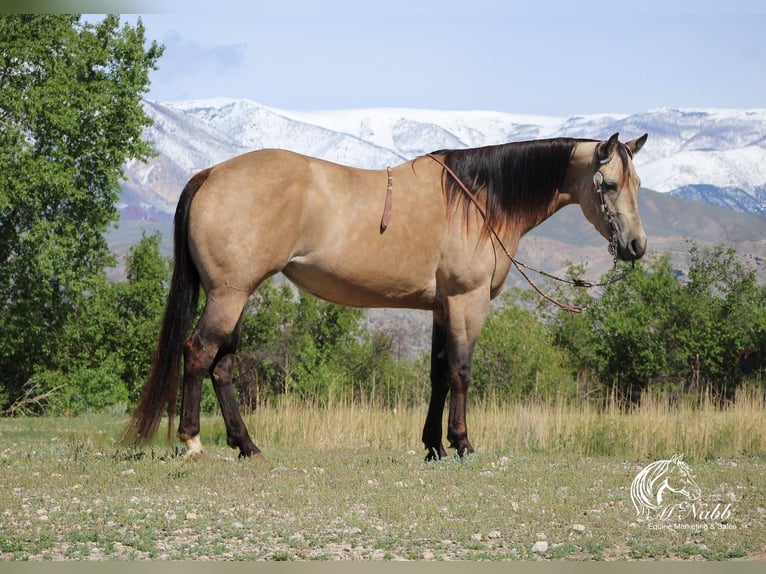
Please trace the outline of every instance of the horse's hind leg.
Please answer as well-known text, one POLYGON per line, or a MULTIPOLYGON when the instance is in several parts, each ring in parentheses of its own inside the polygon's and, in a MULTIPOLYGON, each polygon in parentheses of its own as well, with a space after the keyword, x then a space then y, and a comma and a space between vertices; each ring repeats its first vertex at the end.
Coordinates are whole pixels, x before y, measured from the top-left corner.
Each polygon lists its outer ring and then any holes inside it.
MULTIPOLYGON (((222 292, 214 290, 208 293, 205 307, 195 331, 185 344, 184 351, 184 364, 182 406, 178 434, 179 439, 186 443, 188 458, 200 458, 204 453, 199 437, 200 425, 200 408, 202 384, 205 376, 221 363, 224 356, 233 355, 227 352, 223 357, 218 355, 231 339, 237 328, 238 323, 248 296, 243 292, 227 290, 222 292)), ((228 358, 221 366, 220 374, 230 367, 228 358)), ((229 359, 233 365, 233 356, 229 359)))
POLYGON ((224 419, 227 432, 227 443, 230 447, 239 449, 240 457, 261 456, 260 451, 250 437, 241 415, 240 409, 235 394, 232 380, 233 376, 235 357, 235 353, 239 343, 243 316, 241 316, 237 326, 227 342, 220 349, 212 367, 211 374, 214 388, 224 419))

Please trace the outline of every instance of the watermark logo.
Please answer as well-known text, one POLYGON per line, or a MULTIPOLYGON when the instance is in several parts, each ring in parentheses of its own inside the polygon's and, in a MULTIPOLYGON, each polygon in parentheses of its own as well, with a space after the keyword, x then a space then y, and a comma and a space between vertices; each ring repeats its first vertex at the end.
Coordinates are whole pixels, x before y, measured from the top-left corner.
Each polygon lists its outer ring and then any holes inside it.
POLYGON ((631 498, 638 520, 649 520, 649 528, 658 530, 671 529, 686 529, 705 530, 717 528, 722 529, 736 529, 736 526, 725 523, 732 515, 732 504, 717 504, 711 507, 708 503, 702 502, 702 492, 695 480, 688 464, 683 461, 683 455, 676 455, 669 459, 656 461, 643 468, 636 476, 631 485, 631 498))

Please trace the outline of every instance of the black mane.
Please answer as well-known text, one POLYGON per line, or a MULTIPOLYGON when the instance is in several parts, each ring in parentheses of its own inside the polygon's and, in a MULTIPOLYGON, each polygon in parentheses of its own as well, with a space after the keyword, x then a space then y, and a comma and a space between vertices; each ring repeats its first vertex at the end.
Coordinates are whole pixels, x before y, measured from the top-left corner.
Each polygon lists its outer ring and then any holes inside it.
MULTIPOLYGON (((575 145, 585 140, 570 138, 556 138, 503 144, 469 149, 442 150, 433 153, 442 156, 445 163, 476 196, 484 194, 486 198, 486 211, 485 234, 490 228, 497 231, 508 226, 532 227, 548 217, 552 201, 563 182, 575 145)), ((471 208, 471 202, 457 182, 446 171, 444 190, 448 206, 451 210, 462 202, 463 214, 466 218, 471 208)))

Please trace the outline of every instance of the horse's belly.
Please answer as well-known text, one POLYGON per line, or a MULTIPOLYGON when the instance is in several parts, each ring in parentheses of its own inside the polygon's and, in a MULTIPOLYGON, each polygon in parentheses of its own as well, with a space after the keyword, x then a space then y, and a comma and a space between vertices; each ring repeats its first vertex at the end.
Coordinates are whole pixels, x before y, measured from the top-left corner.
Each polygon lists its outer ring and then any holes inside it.
POLYGON ((423 275, 398 273, 390 267, 373 265, 365 269, 347 270, 316 265, 307 258, 296 257, 282 270, 283 274, 302 290, 327 301, 343 305, 358 307, 393 307, 423 309, 429 310, 433 309, 436 296, 436 278, 423 275))

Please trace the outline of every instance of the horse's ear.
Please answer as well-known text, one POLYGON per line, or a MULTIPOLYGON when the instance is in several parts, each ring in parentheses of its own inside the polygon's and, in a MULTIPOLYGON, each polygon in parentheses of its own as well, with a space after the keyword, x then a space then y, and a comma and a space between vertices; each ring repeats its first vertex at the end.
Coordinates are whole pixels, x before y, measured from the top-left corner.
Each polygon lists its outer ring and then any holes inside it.
POLYGON ((600 164, 607 163, 615 151, 619 142, 618 139, 619 134, 615 132, 607 141, 599 143, 597 147, 597 156, 600 164))
POLYGON ((628 148, 630 149, 631 155, 635 156, 639 152, 646 142, 648 137, 648 133, 646 133, 640 137, 625 143, 628 148))

